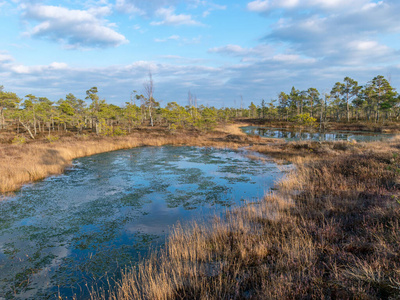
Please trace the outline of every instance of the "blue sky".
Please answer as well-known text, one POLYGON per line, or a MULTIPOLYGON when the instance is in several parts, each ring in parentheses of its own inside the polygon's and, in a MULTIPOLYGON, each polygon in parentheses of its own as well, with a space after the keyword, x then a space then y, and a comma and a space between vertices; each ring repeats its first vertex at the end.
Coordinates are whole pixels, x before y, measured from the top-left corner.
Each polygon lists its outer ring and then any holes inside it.
POLYGON ((199 104, 214 106, 239 106, 241 94, 246 107, 252 101, 258 105, 262 100, 276 99, 280 91, 290 92, 292 85, 301 90, 316 86, 321 92, 329 92, 335 82, 349 76, 364 84, 378 74, 391 79, 392 86, 400 88, 400 0, 241 0, 237 1, 217 0, 81 0, 46 1, 42 0, 0 0, 0 85, 22 97, 30 93, 56 101, 69 93, 83 99, 86 91, 93 86, 98 87, 100 97, 111 103, 122 105, 129 100, 132 91, 144 92, 143 85, 152 72, 155 86, 155 97, 163 106, 172 100, 186 106, 188 91, 196 95, 199 104))

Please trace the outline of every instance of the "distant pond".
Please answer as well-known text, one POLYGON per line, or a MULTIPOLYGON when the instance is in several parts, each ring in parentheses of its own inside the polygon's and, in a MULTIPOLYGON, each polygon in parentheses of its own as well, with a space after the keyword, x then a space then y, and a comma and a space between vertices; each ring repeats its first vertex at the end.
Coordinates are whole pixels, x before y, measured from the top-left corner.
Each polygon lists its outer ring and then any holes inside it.
POLYGON ((380 141, 389 139, 395 136, 394 134, 388 134, 372 132, 358 131, 329 131, 321 132, 315 131, 311 132, 306 130, 297 130, 282 128, 256 127, 257 126, 248 126, 246 127, 241 127, 242 131, 247 134, 256 135, 267 138, 275 138, 284 139, 288 141, 310 140, 315 141, 350 141, 354 140, 358 142, 363 142, 380 141))
POLYGON ((196 218, 222 212, 231 206, 260 199, 284 174, 272 161, 252 160, 240 151, 207 148, 166 146, 137 148, 100 154, 75 160, 72 167, 63 174, 32 184, 26 185, 13 197, 0 201, 0 299, 55 299, 57 295, 65 298, 76 295, 78 299, 88 298, 88 286, 102 286, 107 280, 106 274, 111 278, 117 278, 122 268, 135 263, 140 256, 145 256, 150 246, 157 247, 162 245, 170 227, 178 222, 184 223, 196 218))

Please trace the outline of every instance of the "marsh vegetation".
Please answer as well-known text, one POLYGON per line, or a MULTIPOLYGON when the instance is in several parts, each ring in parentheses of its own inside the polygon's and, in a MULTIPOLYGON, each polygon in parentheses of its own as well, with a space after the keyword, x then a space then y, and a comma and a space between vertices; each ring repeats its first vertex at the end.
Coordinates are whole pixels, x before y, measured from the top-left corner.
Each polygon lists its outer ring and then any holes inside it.
MULTIPOLYGON (((156 131, 146 132, 139 143, 138 135, 135 140, 138 145, 175 142, 175 145, 195 143, 210 146, 236 148, 244 146, 254 152, 266 155, 281 163, 291 162, 296 166, 275 188, 257 201, 234 208, 210 221, 191 222, 176 226, 171 230, 163 248, 153 250, 130 266, 120 268, 116 280, 98 284, 94 283, 84 288, 92 299, 222 299, 308 298, 363 298, 378 299, 399 297, 399 254, 400 180, 400 142, 396 138, 383 142, 358 143, 353 141, 320 142, 310 141, 287 142, 254 136, 234 135, 229 132, 239 133, 238 126, 226 128, 229 133, 215 132, 206 135, 172 134, 168 140, 168 133, 156 131)), ((127 140, 113 137, 95 141, 66 138, 51 144, 36 143, 24 145, 27 152, 39 147, 59 149, 69 143, 75 150, 88 145, 100 152, 99 146, 128 148, 127 140)), ((150 242, 157 246, 157 238, 145 235, 139 244, 147 248, 150 242)), ((104 257, 98 261, 111 266, 104 257)), ((107 175, 104 179, 117 186, 107 175)), ((31 278, 31 273, 26 273, 23 278, 31 278)), ((130 238, 141 240, 134 233, 130 238)), ((38 265, 36 270, 43 270, 43 266, 38 265)), ((11 251, 7 255, 19 256, 11 251)), ((127 259, 135 257, 129 252, 127 259)), ((190 204, 185 208, 189 210, 194 205, 190 204)))
POLYGON ((164 248, 137 266, 126 270, 116 288, 106 291, 93 290, 92 299, 322 299, 332 298, 347 299, 394 299, 400 296, 400 235, 399 221, 400 213, 399 189, 400 159, 399 151, 400 145, 398 140, 386 143, 356 144, 345 142, 331 142, 327 143, 307 142, 286 144, 287 151, 271 151, 270 146, 257 145, 257 150, 279 158, 290 158, 297 166, 279 185, 277 190, 267 194, 263 200, 229 211, 225 217, 217 218, 210 224, 194 223, 189 227, 176 227, 164 248))
POLYGON ((278 105, 252 104, 247 108, 219 108, 198 106, 195 97, 189 93, 188 106, 183 107, 174 102, 161 107, 151 95, 136 95, 122 108, 100 100, 95 86, 87 91, 88 104, 70 94, 56 103, 28 94, 23 101, 14 94, 0 89, 1 118, 0 171, 0 189, 2 193, 0 233, 0 268, 6 276, 1 282, 3 297, 47 297, 51 295, 98 299, 382 299, 400 298, 400 191, 400 140, 393 134, 399 131, 399 96, 383 76, 377 76, 363 87, 349 78, 335 85, 329 94, 321 95, 313 87, 303 92, 293 88, 289 94, 280 93, 278 105), (274 180, 279 179, 278 171, 269 177, 267 186, 260 189, 249 186, 262 171, 271 158, 280 165, 292 163, 294 168, 271 189, 274 180), (310 134, 300 141, 277 139, 286 135, 288 128, 301 131, 340 130, 339 141, 314 140, 310 134), (342 130, 367 131, 389 139, 367 143, 342 130), (149 223, 160 223, 159 228, 175 225, 167 234, 137 230, 134 224, 138 220, 148 220, 142 228, 150 229, 149 223), (255 132, 246 136, 238 127, 255 124, 287 130, 270 129, 273 134, 255 132), (193 147, 181 164, 182 155, 169 153, 172 146, 204 146, 205 154, 193 147), (207 216, 217 207, 216 218, 189 222, 201 206, 207 216), (167 146, 150 150, 150 158, 157 160, 144 167, 146 159, 137 154, 146 146, 167 146), (236 154, 222 155, 244 147, 253 153, 237 159, 236 154), (166 222, 151 218, 151 203, 158 204, 157 214, 166 222), (67 173, 21 188, 25 184, 63 173, 67 169, 67 173), (113 153, 99 154, 120 149, 122 157, 113 160, 113 153), (72 170, 68 169, 74 159, 86 156, 72 170), (144 185, 143 176, 152 170, 156 173, 144 185), (165 211, 178 211, 185 213, 165 218, 165 211), (173 181, 157 177, 163 174, 174 177, 173 181), (86 176, 73 180, 73 172, 86 176), (229 195, 231 191, 239 192, 239 199, 229 195), (67 194, 51 190, 57 186, 67 194), (87 188, 93 182, 99 190, 87 188), (112 165, 99 170, 108 161, 112 165), (95 154, 104 155, 97 160, 95 154))

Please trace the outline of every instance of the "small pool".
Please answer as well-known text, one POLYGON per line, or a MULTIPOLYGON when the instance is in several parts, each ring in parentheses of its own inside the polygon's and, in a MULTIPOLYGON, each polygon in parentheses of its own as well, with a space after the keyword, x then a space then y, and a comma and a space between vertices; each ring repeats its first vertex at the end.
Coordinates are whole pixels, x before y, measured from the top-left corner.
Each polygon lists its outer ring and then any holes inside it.
POLYGON ((284 174, 272 161, 251 160, 245 153, 222 149, 166 146, 162 147, 146 147, 110 152, 77 159, 73 162, 74 166, 64 174, 25 186, 13 197, 0 201, 0 299, 55 299, 57 295, 70 298, 75 294, 79 300, 88 298, 88 287, 97 286, 107 287, 107 278, 118 278, 122 268, 135 263, 139 257, 145 256, 150 246, 157 247, 162 245, 170 227, 179 222, 183 223, 215 213, 221 213, 232 206, 262 198, 284 174))
POLYGON ((297 130, 282 128, 272 128, 264 127, 248 126, 241 128, 244 133, 251 135, 258 135, 262 137, 269 138, 275 138, 284 139, 288 141, 310 140, 315 141, 350 141, 354 140, 358 142, 363 142, 380 141, 387 140, 395 136, 394 134, 386 134, 373 132, 355 131, 335 131, 323 132, 313 131, 313 132, 304 130, 304 131, 296 129, 297 130))

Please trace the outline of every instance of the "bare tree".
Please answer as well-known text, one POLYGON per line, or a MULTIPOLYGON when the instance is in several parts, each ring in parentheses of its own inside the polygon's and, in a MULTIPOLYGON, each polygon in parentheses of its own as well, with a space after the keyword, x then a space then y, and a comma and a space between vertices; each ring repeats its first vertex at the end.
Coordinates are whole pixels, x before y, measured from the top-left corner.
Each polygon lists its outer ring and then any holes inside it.
POLYGON ((194 101, 193 96, 190 91, 189 89, 188 94, 188 105, 191 117, 193 117, 193 103, 194 101))
POLYGON ((154 90, 154 84, 151 71, 150 71, 148 75, 149 77, 148 81, 145 83, 144 84, 145 91, 147 98, 146 100, 148 108, 151 126, 153 127, 154 126, 153 121, 153 117, 152 113, 154 104, 154 100, 153 96, 154 90))
POLYGON ((243 97, 244 96, 240 95, 241 100, 240 105, 241 117, 243 117, 243 97))

